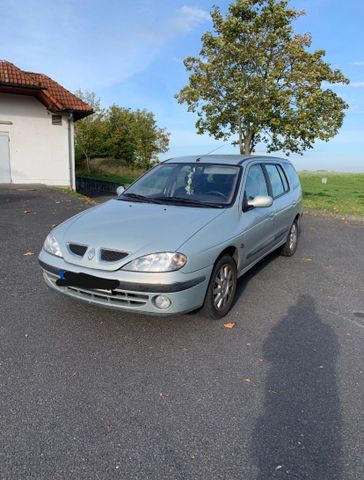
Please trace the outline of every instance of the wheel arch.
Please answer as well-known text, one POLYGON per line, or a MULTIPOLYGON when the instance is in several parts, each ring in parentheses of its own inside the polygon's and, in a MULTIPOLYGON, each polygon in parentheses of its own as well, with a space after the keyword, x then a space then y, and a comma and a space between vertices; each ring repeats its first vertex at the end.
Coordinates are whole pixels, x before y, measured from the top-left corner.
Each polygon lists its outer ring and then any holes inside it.
POLYGON ((235 246, 231 245, 231 246, 226 247, 218 256, 215 261, 215 265, 217 263, 220 258, 226 254, 232 257, 237 267, 239 263, 239 257, 237 248, 235 246))

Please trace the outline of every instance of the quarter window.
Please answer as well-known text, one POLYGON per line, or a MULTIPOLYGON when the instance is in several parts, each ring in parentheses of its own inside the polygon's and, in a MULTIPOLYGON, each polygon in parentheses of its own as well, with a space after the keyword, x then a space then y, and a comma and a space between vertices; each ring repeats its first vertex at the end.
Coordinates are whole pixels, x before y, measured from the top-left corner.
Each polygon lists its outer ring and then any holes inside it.
POLYGON ((298 187, 299 187, 299 181, 295 168, 290 164, 285 164, 285 169, 288 175, 289 180, 292 188, 294 189, 298 187))
POLYGON ((289 186, 286 175, 281 165, 277 165, 277 167, 281 177, 283 185, 284 185, 284 191, 287 192, 289 191, 289 186))
MULTIPOLYGON (((285 193, 285 189, 284 185, 282 181, 282 177, 278 169, 278 166, 271 164, 266 164, 265 167, 269 177, 272 189, 273 198, 276 198, 285 193)), ((282 174, 283 176, 283 171, 282 174)))
POLYGON ((267 186, 264 174, 261 166, 258 164, 250 167, 247 176, 245 187, 245 192, 246 200, 250 200, 254 199, 258 195, 268 196, 267 186))

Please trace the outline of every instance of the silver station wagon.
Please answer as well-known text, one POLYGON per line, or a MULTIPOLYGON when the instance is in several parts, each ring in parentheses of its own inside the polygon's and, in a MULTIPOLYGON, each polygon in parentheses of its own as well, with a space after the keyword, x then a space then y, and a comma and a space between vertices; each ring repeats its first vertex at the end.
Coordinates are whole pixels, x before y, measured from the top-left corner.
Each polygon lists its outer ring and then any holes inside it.
POLYGON ((284 255, 293 256, 297 246, 299 220, 302 213, 300 184, 294 167, 286 159, 248 155, 205 155, 173 158, 157 165, 126 189, 119 187, 116 198, 78 214, 53 229, 47 237, 38 258, 46 283, 57 291, 90 303, 122 310, 152 314, 177 314, 192 311, 203 307, 204 314, 211 318, 220 318, 227 314, 233 304, 238 278, 269 253, 277 249, 284 255))

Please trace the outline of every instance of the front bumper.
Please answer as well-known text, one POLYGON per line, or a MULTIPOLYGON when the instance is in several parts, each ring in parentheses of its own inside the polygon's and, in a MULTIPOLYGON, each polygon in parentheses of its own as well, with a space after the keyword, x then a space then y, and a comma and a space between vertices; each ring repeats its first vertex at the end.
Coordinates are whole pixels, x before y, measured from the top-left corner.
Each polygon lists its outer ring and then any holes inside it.
POLYGON ((175 272, 157 273, 128 272, 120 270, 111 272, 82 267, 65 262, 64 259, 53 256, 42 250, 39 256, 39 261, 46 284, 53 289, 74 298, 98 305, 121 310, 139 312, 148 314, 165 315, 183 313, 197 309, 203 304, 213 266, 191 273, 186 274, 179 271, 175 272), (64 287, 59 286, 55 283, 60 277, 60 270, 91 275, 101 278, 119 280, 119 286, 112 292, 106 290, 82 288, 70 286, 64 287), (155 304, 155 297, 159 295, 165 295, 170 299, 171 305, 166 309, 160 309, 155 304))

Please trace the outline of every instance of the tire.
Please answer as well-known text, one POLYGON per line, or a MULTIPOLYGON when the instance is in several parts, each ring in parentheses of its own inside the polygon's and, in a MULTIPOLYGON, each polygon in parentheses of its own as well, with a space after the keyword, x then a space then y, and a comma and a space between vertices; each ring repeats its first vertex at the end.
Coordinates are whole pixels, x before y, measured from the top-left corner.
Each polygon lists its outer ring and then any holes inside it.
POLYGON ((283 245, 280 251, 280 255, 284 256, 289 257, 293 256, 296 251, 298 242, 298 238, 299 228, 298 219, 296 219, 292 224, 290 229, 286 243, 283 245))
POLYGON ((235 262, 230 255, 225 254, 217 260, 212 273, 206 295, 202 311, 205 316, 211 319, 218 319, 224 317, 230 310, 233 304, 236 291, 237 281, 237 271, 235 262), (220 292, 223 288, 223 294, 220 292))

